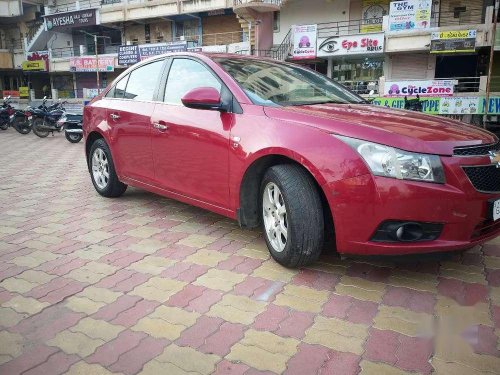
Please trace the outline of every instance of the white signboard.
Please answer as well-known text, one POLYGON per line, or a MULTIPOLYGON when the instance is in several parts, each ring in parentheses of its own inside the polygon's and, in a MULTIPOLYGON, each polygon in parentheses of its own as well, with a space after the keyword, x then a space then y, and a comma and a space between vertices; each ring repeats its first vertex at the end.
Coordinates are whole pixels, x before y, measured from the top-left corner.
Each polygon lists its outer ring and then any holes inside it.
POLYGON ((442 96, 452 96, 454 91, 454 80, 423 80, 421 81, 401 81, 385 82, 384 89, 384 96, 402 97, 407 96, 414 96, 418 95, 422 97, 427 96, 439 97, 442 96))
POLYGON ((384 33, 370 33, 368 34, 360 34, 337 37, 339 36, 319 39, 318 42, 318 50, 317 55, 318 57, 341 56, 367 54, 379 54, 384 52, 384 33))
POLYGON ((292 58, 297 60, 306 59, 312 59, 316 58, 316 51, 317 29, 317 25, 293 25, 293 41, 294 39, 292 58))
POLYGON ((431 0, 406 0, 402 1, 395 1, 390 3, 389 26, 389 31, 401 31, 417 29, 426 29, 430 27, 431 8, 432 2, 431 0))
POLYGON ((238 43, 233 43, 228 45, 228 53, 232 53, 245 54, 247 55, 251 53, 250 48, 249 42, 242 42, 238 43))
POLYGON ((474 114, 478 113, 478 106, 479 102, 477 97, 449 97, 440 99, 440 114, 474 114))

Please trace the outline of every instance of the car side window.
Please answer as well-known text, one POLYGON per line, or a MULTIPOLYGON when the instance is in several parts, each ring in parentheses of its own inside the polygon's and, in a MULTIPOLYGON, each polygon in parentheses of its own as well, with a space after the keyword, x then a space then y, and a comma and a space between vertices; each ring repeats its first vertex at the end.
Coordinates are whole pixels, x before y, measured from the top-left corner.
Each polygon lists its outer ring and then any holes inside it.
POLYGON ((178 105, 182 105, 181 98, 187 93, 193 89, 201 87, 212 87, 221 92, 221 84, 211 71, 209 71, 205 66, 198 62, 190 59, 179 59, 174 59, 174 60, 169 71, 166 88, 165 89, 164 102, 168 104, 178 105))
POLYGON ((153 101, 154 93, 158 80, 159 82, 164 62, 163 60, 159 60, 140 67, 134 70, 130 73, 130 77, 128 81, 124 95, 124 99, 130 99, 144 101, 153 101))
POLYGON ((120 80, 115 86, 115 87, 108 92, 108 94, 113 93, 113 95, 109 95, 109 97, 119 98, 123 98, 125 90, 125 89, 129 75, 128 74, 120 80))

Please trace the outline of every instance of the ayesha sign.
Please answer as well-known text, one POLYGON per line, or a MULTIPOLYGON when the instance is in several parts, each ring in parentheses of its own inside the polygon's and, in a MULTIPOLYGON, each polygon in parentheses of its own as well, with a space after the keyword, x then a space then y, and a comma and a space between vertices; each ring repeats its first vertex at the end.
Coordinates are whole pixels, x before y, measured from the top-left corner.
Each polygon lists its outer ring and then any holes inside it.
POLYGON ((452 96, 454 92, 454 80, 426 80, 424 81, 407 81, 385 82, 384 89, 384 96, 397 96, 401 97, 406 96, 452 96))
POLYGON ((384 47, 384 33, 371 33, 369 34, 361 34, 339 37, 322 38, 318 40, 318 48, 317 55, 318 57, 341 56, 351 55, 383 53, 384 47))
POLYGON ((61 29, 65 29, 79 27, 97 25, 96 9, 89 9, 85 10, 63 13, 59 13, 45 16, 45 27, 47 31, 56 31, 61 29))

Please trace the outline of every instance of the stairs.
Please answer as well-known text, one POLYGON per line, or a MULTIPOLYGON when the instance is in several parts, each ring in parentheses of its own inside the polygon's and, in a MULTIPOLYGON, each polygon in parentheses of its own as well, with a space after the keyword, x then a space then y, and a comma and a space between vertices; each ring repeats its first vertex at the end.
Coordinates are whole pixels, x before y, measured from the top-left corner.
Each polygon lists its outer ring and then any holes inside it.
POLYGON ((255 48, 255 43, 256 39, 255 34, 255 23, 259 18, 259 13, 264 13, 278 11, 285 5, 288 0, 233 0, 233 10, 237 16, 242 29, 246 36, 247 34, 250 45, 252 52, 255 48), (250 36, 249 33, 249 23, 251 23, 250 36))
POLYGON ((27 35, 24 39, 24 44, 27 51, 25 52, 42 50, 46 49, 47 41, 48 41, 47 36, 48 35, 44 35, 45 29, 44 23, 36 23, 33 28, 28 31, 27 35))

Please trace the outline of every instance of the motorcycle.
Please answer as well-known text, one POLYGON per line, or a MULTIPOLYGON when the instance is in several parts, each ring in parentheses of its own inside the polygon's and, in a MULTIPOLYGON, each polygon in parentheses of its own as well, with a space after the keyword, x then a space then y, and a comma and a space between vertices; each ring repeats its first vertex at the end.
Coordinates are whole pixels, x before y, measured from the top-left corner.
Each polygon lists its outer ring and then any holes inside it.
POLYGON ((73 143, 77 143, 81 141, 83 137, 83 115, 77 114, 73 114, 65 113, 58 122, 58 126, 64 129, 66 138, 69 142, 73 143))
POLYGON ((15 109, 10 105, 11 101, 10 102, 11 97, 9 96, 5 98, 4 99, 3 103, 0 109, 0 129, 3 130, 7 130, 9 126, 10 120, 10 116, 15 113, 15 109))
POLYGON ((58 124, 58 120, 64 115, 65 111, 63 105, 67 102, 58 102, 51 105, 47 107, 45 104, 47 100, 45 96, 43 102, 39 108, 33 109, 31 113, 33 118, 32 121, 32 125, 33 131, 38 137, 43 138, 47 137, 50 133, 54 134, 54 131, 61 132, 64 128, 58 124))
POLYGON ((10 115, 9 124, 11 126, 17 131, 21 134, 25 135, 31 132, 31 125, 30 120, 32 108, 29 106, 24 110, 15 110, 15 112, 10 115))

